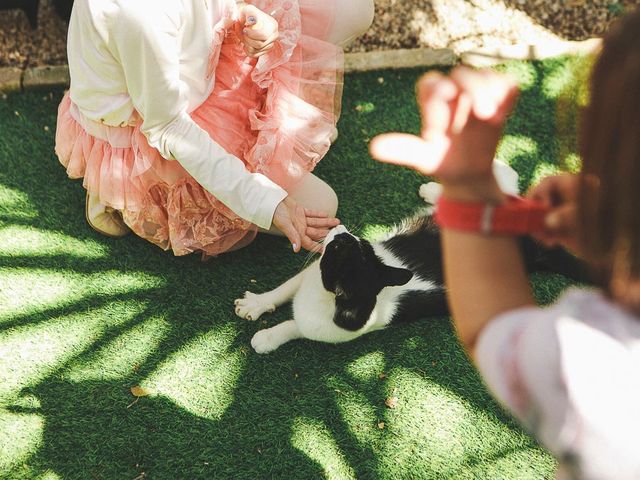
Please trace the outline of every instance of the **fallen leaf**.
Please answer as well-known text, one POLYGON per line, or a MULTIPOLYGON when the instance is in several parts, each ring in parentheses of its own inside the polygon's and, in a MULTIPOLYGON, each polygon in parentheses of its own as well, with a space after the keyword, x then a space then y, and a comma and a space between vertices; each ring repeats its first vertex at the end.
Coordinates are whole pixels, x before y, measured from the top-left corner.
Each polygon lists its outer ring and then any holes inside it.
POLYGON ((377 425, 379 429, 384 429, 385 427, 385 422, 379 422, 377 425))
POLYGON ((385 404, 388 408, 392 409, 396 407, 398 403, 398 398, 396 397, 390 397, 385 400, 385 404))
POLYGON ((385 380, 387 377, 387 375, 383 372, 381 372, 378 376, 379 380, 385 380))
POLYGON ((130 390, 132 394, 136 397, 142 397, 149 396, 152 392, 149 390, 139 386, 135 386, 130 388, 130 390))

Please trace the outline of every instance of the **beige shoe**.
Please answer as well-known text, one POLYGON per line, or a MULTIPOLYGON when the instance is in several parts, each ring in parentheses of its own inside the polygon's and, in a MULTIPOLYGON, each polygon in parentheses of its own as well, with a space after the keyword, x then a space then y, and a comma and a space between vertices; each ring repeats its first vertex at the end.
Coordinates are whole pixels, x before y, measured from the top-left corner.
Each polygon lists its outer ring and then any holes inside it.
POLYGON ((335 143, 335 142, 338 138, 338 130, 339 129, 335 128, 330 137, 330 142, 331 144, 335 143))
POLYGON ((127 235, 131 232, 130 228, 125 224, 119 211, 101 204, 97 196, 91 195, 87 192, 86 199, 85 213, 88 224, 96 231, 106 236, 113 238, 121 238, 127 235))

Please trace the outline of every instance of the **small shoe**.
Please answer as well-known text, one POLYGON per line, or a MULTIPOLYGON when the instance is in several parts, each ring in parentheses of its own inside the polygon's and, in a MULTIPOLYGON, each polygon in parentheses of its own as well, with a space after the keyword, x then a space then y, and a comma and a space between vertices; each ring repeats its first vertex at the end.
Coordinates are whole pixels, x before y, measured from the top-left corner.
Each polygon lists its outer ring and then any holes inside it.
POLYGON ((91 195, 87 192, 86 199, 85 213, 87 222, 94 230, 106 236, 113 238, 121 238, 127 235, 131 232, 130 228, 125 224, 119 211, 101 204, 97 196, 91 195))
POLYGON ((334 144, 335 142, 338 138, 338 130, 336 127, 332 133, 329 140, 331 144, 334 144))

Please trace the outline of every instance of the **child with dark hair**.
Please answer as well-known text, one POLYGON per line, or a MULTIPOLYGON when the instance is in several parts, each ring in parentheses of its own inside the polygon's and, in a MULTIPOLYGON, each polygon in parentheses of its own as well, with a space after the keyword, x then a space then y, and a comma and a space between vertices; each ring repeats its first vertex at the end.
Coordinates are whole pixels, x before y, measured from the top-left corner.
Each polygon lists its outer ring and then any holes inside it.
POLYGON ((436 214, 442 229, 445 274, 452 315, 460 341, 466 347, 491 391, 559 460, 558 478, 628 480, 640 478, 640 265, 640 39, 640 12, 626 16, 607 36, 591 77, 591 100, 583 115, 579 145, 583 164, 581 174, 549 177, 529 192, 529 202, 510 198, 501 192, 490 169, 504 122, 517 98, 517 88, 506 78, 494 72, 456 68, 449 78, 436 73, 427 74, 418 84, 418 97, 423 119, 422 137, 394 134, 377 137, 370 148, 379 160, 409 166, 425 174, 437 176, 445 189, 436 214), (548 244, 560 244, 583 256, 593 270, 599 289, 571 288, 552 307, 536 307, 515 238, 523 230, 523 216, 543 212, 541 206, 549 210, 539 224, 538 240, 548 244))

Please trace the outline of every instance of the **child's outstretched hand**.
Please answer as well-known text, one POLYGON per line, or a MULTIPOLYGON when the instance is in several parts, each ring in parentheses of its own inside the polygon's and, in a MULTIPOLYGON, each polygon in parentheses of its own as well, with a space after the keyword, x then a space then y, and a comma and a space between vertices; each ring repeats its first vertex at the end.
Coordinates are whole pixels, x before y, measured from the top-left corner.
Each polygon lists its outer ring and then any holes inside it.
POLYGON ((516 85, 506 76, 489 70, 474 70, 464 67, 456 67, 449 76, 434 72, 424 75, 417 84, 417 98, 422 118, 422 131, 420 136, 397 133, 380 135, 371 142, 370 148, 372 156, 380 161, 410 167, 425 175, 436 176, 445 187, 468 189, 472 192, 478 189, 478 195, 482 196, 483 182, 495 184, 492 172, 492 164, 504 122, 514 106, 518 92, 516 85))
POLYGON ((236 33, 243 43, 245 51, 249 57, 257 58, 269 52, 275 45, 275 43, 279 36, 278 26, 278 22, 271 16, 250 4, 240 3, 240 15, 236 25, 236 33))

